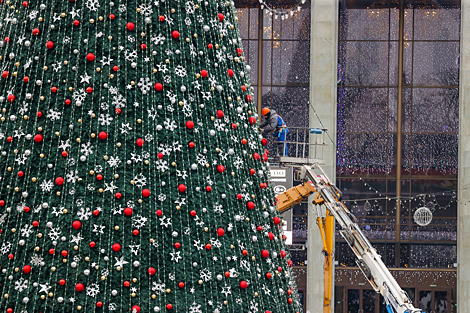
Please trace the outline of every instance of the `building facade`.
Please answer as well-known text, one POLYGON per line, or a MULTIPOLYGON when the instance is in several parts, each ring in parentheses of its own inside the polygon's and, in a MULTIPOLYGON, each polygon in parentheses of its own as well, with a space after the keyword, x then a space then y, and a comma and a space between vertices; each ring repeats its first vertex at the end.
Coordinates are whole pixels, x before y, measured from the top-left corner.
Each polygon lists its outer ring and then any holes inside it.
MULTIPOLYGON (((392 1, 342 0, 337 3, 336 32, 337 63, 335 126, 328 130, 336 154, 335 167, 336 182, 349 209, 358 217, 359 225, 399 282, 417 306, 427 312, 446 313, 457 312, 457 233, 459 128, 460 30, 462 12, 460 1, 392 1), (428 226, 419 226, 413 215, 421 206, 432 212, 432 220, 428 226)), ((291 127, 308 127, 315 123, 330 123, 311 99, 313 73, 322 73, 318 66, 311 70, 313 33, 328 32, 328 28, 311 30, 313 11, 323 9, 313 0, 300 4, 301 9, 286 19, 260 7, 258 2, 237 2, 241 34, 251 71, 251 80, 259 107, 269 106, 279 112, 291 127)), ((354 256, 345 242, 337 233, 335 247, 335 267, 334 312, 386 312, 382 298, 373 291, 355 265, 354 256)), ((307 277, 307 203, 293 208, 292 221, 293 243, 291 252, 297 267, 299 289, 306 293, 307 277)), ((299 4, 283 2, 281 6, 288 8, 299 4)))

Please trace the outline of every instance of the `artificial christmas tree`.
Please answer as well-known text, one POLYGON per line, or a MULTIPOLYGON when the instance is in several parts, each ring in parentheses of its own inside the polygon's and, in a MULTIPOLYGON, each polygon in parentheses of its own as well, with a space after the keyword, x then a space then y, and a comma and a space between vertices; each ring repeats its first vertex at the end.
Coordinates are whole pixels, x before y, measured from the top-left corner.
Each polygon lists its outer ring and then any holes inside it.
POLYGON ((151 1, 49 0, 38 2, 0 0, 0 64, 3 72, 0 84, 0 143, 1 147, 0 164, 0 312, 192 312, 300 312, 295 283, 291 274, 289 257, 280 232, 281 221, 276 211, 265 162, 267 158, 258 129, 252 94, 232 2, 156 0, 151 1))

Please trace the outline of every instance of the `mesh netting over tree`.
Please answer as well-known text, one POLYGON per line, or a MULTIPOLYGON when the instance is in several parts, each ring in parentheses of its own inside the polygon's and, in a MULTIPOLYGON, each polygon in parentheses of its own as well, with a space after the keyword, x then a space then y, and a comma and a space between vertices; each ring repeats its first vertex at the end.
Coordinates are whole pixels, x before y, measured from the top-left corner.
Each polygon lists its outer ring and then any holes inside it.
POLYGON ((280 313, 301 311, 287 250, 280 231, 281 221, 275 208, 274 195, 269 185, 265 154, 257 123, 251 88, 232 2, 191 0, 106 1, 98 0, 24 1, 0 0, 0 74, 0 119, 0 229, 0 312, 14 313, 53 312, 241 312, 280 313))

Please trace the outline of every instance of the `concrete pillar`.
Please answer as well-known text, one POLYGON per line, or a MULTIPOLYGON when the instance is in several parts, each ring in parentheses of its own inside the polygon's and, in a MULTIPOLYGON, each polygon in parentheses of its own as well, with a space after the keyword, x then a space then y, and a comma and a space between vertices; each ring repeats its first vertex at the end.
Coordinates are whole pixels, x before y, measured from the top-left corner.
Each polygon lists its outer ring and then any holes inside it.
POLYGON ((457 260, 458 264, 457 271, 457 300, 458 312, 466 312, 470 306, 470 203, 470 162, 470 1, 461 1, 461 23, 460 46, 460 68, 459 113, 458 172, 458 207, 457 260))
MULTIPOLYGON (((338 28, 339 0, 311 0, 311 48, 310 71, 310 106, 309 113, 310 127, 327 128, 329 133, 323 137, 327 147, 318 150, 315 156, 311 148, 310 157, 320 158, 325 160, 324 170, 333 182, 335 181, 336 165, 336 130, 337 74, 338 28)), ((324 258, 322 252, 322 246, 320 234, 315 220, 316 216, 314 206, 309 204, 308 215, 307 276, 307 310, 311 313, 323 313, 323 288, 324 284, 323 267, 324 258)), ((332 291, 332 312, 334 312, 334 300, 332 291)), ((312 135, 310 143, 316 136, 312 135)), ((309 202, 314 199, 310 197, 309 202)))

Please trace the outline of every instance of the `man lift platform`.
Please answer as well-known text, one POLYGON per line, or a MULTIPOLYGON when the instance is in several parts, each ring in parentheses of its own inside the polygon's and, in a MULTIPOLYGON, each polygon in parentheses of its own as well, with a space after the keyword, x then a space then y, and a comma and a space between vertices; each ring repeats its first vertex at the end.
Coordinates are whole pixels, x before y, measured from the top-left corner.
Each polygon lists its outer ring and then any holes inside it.
POLYGON ((325 281, 323 308, 325 313, 331 313, 331 299, 333 259, 334 220, 338 222, 341 228, 340 233, 353 251, 357 259, 356 263, 374 290, 385 298, 387 313, 415 313, 423 311, 414 307, 406 292, 402 290, 381 259, 381 257, 373 247, 358 226, 356 217, 352 214, 341 200, 342 193, 330 180, 318 162, 308 165, 302 165, 289 163, 296 160, 283 159, 285 163, 295 167, 301 167, 300 178, 303 183, 288 190, 277 196, 277 209, 282 213, 290 209, 295 205, 301 203, 307 196, 315 194, 313 202, 317 209, 317 220, 323 244, 323 252, 325 257, 324 268, 324 283, 325 281), (319 209, 320 205, 324 205, 328 211, 323 218, 319 209), (320 170, 320 175, 315 174, 314 169, 320 170))

